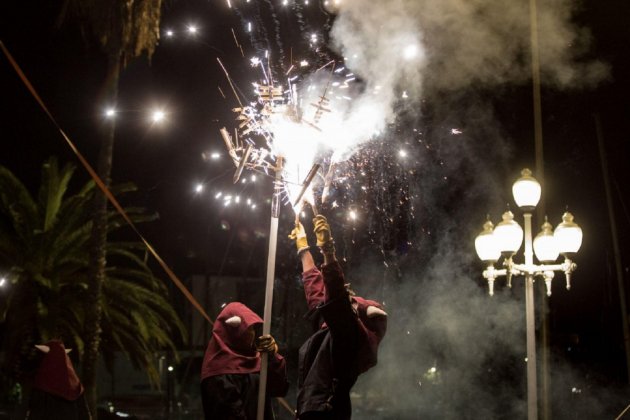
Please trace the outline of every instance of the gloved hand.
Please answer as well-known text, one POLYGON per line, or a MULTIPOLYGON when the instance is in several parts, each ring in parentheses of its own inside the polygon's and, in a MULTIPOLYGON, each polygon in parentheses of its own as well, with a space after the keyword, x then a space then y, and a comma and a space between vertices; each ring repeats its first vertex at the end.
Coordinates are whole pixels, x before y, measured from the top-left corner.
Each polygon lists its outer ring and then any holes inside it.
POLYGON ((332 241, 332 238, 330 228, 326 218, 322 215, 316 215, 313 220, 314 230, 315 235, 316 233, 317 242, 317 246, 322 247, 328 242, 332 241))
POLYGON ((303 251, 309 248, 309 246, 305 230, 303 226, 299 221, 289 236, 289 239, 295 240, 298 255, 303 251))
POLYGON ((262 335, 264 336, 257 337, 255 341, 255 347, 258 352, 264 352, 268 353, 272 355, 278 352, 278 346, 274 338, 270 335, 262 335))
POLYGON ((324 254, 330 256, 335 254, 335 250, 334 243, 333 239, 331 235, 330 227, 325 217, 321 215, 317 215, 313 220, 314 229, 317 239, 317 246, 319 246, 324 254))

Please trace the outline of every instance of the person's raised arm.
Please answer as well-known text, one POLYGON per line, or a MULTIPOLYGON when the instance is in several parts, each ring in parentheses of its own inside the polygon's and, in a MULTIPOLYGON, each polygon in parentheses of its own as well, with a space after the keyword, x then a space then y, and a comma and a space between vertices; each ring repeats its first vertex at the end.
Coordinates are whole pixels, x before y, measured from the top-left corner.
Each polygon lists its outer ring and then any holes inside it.
POLYGON ((331 230, 326 218, 322 215, 317 215, 313 220, 314 229, 317 239, 317 246, 321 249, 324 256, 324 263, 322 267, 323 278, 326 290, 326 301, 348 294, 345 289, 343 273, 341 267, 336 259, 334 241, 332 237, 331 230))
POLYGON ((309 246, 303 225, 298 221, 288 238, 295 240, 297 252, 302 264, 302 282, 309 309, 313 309, 324 302, 325 296, 323 279, 321 274, 315 265, 313 257, 309 250, 309 246))
POLYGON ((320 247, 324 257, 324 266, 337 261, 335 251, 334 241, 332 237, 330 227, 326 218, 322 215, 316 215, 313 220, 314 230, 317 240, 317 246, 320 247))
POLYGON ((298 221, 288 238, 294 240, 297 249, 297 253, 301 261, 302 265, 302 271, 305 272, 311 270, 315 265, 314 260, 309 250, 309 246, 305 230, 302 224, 298 221))

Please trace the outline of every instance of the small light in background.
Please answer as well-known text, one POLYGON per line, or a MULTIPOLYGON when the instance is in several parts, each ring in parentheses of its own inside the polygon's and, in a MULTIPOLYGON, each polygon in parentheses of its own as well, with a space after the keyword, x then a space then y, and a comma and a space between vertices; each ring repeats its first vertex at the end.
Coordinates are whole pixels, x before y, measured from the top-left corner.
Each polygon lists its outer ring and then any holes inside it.
POLYGON ((166 30, 165 34, 167 37, 172 38, 174 36, 174 32, 171 30, 166 30))
POLYGON ((407 155, 407 154, 406 150, 402 149, 398 151, 400 152, 398 153, 401 158, 405 158, 407 155))
POLYGON ((203 184, 199 183, 195 186, 195 192, 198 194, 202 192, 204 187, 203 184))
POLYGON ((175 369, 174 368, 172 365, 169 365, 167 368, 168 371, 171 372, 175 369))
POLYGON ((191 24, 187 26, 187 30, 189 34, 193 35, 197 34, 198 30, 198 28, 196 26, 191 24))
POLYGON ((108 119, 112 119, 116 114, 116 110, 113 108, 109 108, 105 110, 104 114, 108 119))
POLYGON ((6 278, 4 277, 0 277, 0 287, 4 287, 6 283, 6 278))
POLYGON ((152 112, 151 118, 154 123, 159 123, 163 122, 166 116, 165 112, 161 110, 156 110, 152 112))
POLYGON ((417 45, 413 44, 411 44, 404 48, 403 53, 403 57, 408 60, 411 59, 415 58, 418 54, 418 49, 417 45))

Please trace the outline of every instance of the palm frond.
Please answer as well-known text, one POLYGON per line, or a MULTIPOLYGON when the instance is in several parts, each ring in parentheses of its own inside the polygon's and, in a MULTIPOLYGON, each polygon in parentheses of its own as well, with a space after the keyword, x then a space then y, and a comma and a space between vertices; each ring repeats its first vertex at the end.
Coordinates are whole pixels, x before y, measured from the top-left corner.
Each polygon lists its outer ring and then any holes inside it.
POLYGON ((67 190, 70 181, 76 167, 71 164, 66 164, 60 171, 56 157, 51 157, 44 163, 42 171, 42 179, 39 194, 39 207, 43 212, 43 224, 42 228, 44 232, 48 231, 56 222, 58 213, 67 190))

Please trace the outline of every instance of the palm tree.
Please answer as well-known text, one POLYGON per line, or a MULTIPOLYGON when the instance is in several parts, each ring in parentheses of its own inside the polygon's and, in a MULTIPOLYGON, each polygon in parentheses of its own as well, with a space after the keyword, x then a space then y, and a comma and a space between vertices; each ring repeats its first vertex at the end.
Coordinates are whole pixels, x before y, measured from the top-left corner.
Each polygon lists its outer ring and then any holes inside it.
MULTIPOLYGON (((77 354, 84 357, 85 349, 84 327, 90 311, 83 305, 89 293, 90 259, 88 245, 91 239, 92 225, 91 204, 96 191, 93 181, 89 182, 73 195, 68 195, 68 188, 75 166, 67 165, 59 169, 56 159, 51 158, 43 166, 41 186, 37 197, 33 197, 26 188, 7 168, 0 166, 0 270, 5 270, 9 283, 6 299, 0 300, 0 322, 4 328, 4 337, 0 345, 5 354, 4 366, 14 378, 18 378, 35 356, 34 343, 60 336, 68 346, 78 349, 77 354)), ((115 352, 124 351, 135 366, 144 370, 153 384, 158 384, 159 379, 156 367, 156 355, 166 350, 175 351, 176 341, 184 336, 183 325, 167 299, 166 286, 153 275, 147 264, 144 244, 123 240, 109 240, 106 250, 109 257, 103 288, 102 344, 101 353, 110 371, 115 352)), ((117 213, 109 212, 107 225, 109 234, 116 236, 126 225, 117 213)), ((156 216, 148 215, 142 208, 128 208, 127 213, 135 223, 152 220, 156 216)), ((118 195, 134 190, 132 185, 124 185, 114 189, 118 195)))
MULTIPOLYGON (((92 34, 108 59, 107 80, 104 93, 106 103, 115 104, 118 96, 118 86, 120 73, 129 61, 146 53, 150 59, 158 42, 161 13, 161 0, 141 0, 121 1, 99 0, 65 0, 60 17, 60 22, 66 21, 66 12, 73 14, 86 32, 92 34)), ((91 262, 92 272, 89 277, 89 292, 86 304, 89 309, 86 327, 87 335, 86 349, 83 364, 83 374, 88 403, 94 416, 96 415, 96 363, 98 358, 101 335, 102 299, 102 289, 105 277, 107 230, 107 200, 103 194, 96 194, 94 198, 94 220, 91 247, 91 262)), ((97 169, 99 177, 103 180, 106 186, 110 185, 115 127, 112 120, 109 125, 103 127, 97 169)))

